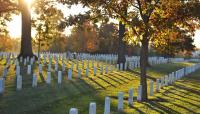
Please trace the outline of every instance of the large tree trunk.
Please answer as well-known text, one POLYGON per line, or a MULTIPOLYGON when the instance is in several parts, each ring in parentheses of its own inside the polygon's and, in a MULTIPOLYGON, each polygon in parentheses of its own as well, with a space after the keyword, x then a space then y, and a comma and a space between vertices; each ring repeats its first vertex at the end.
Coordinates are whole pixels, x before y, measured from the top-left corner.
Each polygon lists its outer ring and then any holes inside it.
POLYGON ((149 100, 148 99, 147 90, 147 80, 146 73, 148 61, 148 41, 147 37, 144 36, 142 42, 142 44, 140 56, 140 66, 141 74, 140 83, 142 86, 142 99, 140 100, 145 101, 149 100))
POLYGON ((119 23, 119 41, 118 56, 118 61, 117 62, 118 64, 123 63, 123 67, 126 61, 125 54, 125 50, 126 46, 124 41, 123 40, 123 39, 125 35, 125 26, 126 25, 122 24, 121 20, 119 23))
POLYGON ((31 16, 28 5, 25 2, 25 0, 19 0, 19 5, 21 9, 22 21, 22 27, 21 42, 21 48, 20 53, 18 57, 19 59, 19 57, 23 57, 24 58, 29 56, 30 57, 35 56, 33 55, 32 46, 31 31, 31 16))

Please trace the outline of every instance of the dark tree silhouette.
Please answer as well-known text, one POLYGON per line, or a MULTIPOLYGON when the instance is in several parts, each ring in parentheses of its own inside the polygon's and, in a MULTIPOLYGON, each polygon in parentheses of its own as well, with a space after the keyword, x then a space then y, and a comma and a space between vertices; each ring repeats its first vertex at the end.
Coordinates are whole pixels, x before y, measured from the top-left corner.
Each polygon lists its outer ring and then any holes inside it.
POLYGON ((25 2, 24 0, 19 0, 19 4, 22 17, 22 27, 21 42, 21 48, 20 53, 18 57, 22 57, 24 58, 29 56, 30 57, 34 56, 32 49, 32 45, 31 32, 31 16, 28 6, 25 2))

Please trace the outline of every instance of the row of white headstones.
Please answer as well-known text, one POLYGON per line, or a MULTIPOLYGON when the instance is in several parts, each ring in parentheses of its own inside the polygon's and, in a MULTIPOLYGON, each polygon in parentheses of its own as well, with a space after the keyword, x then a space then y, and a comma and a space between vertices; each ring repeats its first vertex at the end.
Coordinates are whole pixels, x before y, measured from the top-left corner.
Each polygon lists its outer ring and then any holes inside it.
MULTIPOLYGON (((200 64, 196 64, 196 65, 189 67, 184 68, 179 70, 175 72, 170 73, 168 76, 164 76, 163 78, 159 79, 157 79, 156 84, 156 92, 159 92, 161 87, 165 86, 169 86, 167 85, 172 84, 177 80, 178 80, 184 76, 186 76, 191 73, 195 72, 196 70, 200 69, 200 64)), ((118 95, 118 111, 123 111, 124 109, 123 103, 124 101, 124 94, 123 92, 119 92, 118 95)), ((111 99, 109 97, 105 97, 104 114, 110 114, 110 105, 111 99)), ((131 88, 128 93, 129 94, 128 99, 128 104, 131 106, 133 106, 133 97, 134 93, 133 88, 131 88)), ((89 106, 89 114, 96 114, 96 104, 95 102, 91 102, 89 106)), ((142 96, 142 87, 140 84, 138 88, 138 92, 137 101, 139 101, 140 103, 142 96)), ((154 83, 151 79, 150 84, 150 96, 153 96, 154 94, 153 83, 154 83)), ((78 114, 78 109, 76 108, 72 108, 69 110, 69 114, 78 114)))
MULTIPOLYGON (((16 82, 17 86, 16 85, 17 89, 17 90, 21 90, 22 88, 22 77, 20 73, 20 68, 19 63, 20 62, 16 61, 16 68, 17 84, 16 82)), ((62 71, 59 71, 58 70, 58 62, 56 59, 55 70, 56 71, 58 71, 58 72, 58 84, 61 84, 62 80, 62 75, 66 68, 65 69, 66 65, 64 64, 62 64, 62 71)), ((51 61, 48 65, 47 72, 48 70, 47 74, 46 81, 47 84, 51 84, 51 61)), ((34 62, 34 58, 31 58, 30 65, 28 65, 27 69, 27 73, 29 76, 32 72, 32 68, 31 66, 34 62)), ((68 80, 71 80, 72 78, 72 76, 74 65, 75 64, 71 64, 71 68, 68 69, 68 80)), ((105 74, 109 73, 108 72, 112 73, 113 71, 112 65, 110 65, 110 67, 107 65, 106 64, 105 70, 105 74)), ((37 75, 35 74, 33 74, 33 80, 32 85, 33 87, 37 86, 37 75)), ((85 72, 85 76, 88 77, 89 75, 89 60, 87 63, 87 67, 85 72)), ((98 68, 94 67, 94 61, 92 61, 93 70, 94 74, 95 77, 97 73, 97 69, 98 68)), ((78 78, 81 78, 81 68, 80 70, 79 67, 78 63, 76 64, 77 66, 78 74, 78 78)), ((117 64, 117 70, 118 70, 122 71, 123 69, 123 64, 117 64)), ((41 64, 39 64, 38 71, 39 69, 39 74, 42 74, 43 68, 42 69, 43 65, 41 64)), ((104 73, 104 69, 103 64, 100 68, 100 74, 103 75, 104 73)), ((7 68, 4 71, 4 76, 2 77, 6 77, 8 71, 7 68)), ((27 61, 25 59, 24 64, 25 65, 29 62, 28 58, 27 61)), ((84 62, 82 62, 82 67, 83 67, 82 69, 84 69, 84 62)), ((127 64, 125 64, 125 70, 127 70, 127 64)), ((19 61, 22 62, 22 60, 19 61)))
MULTIPOLYGON (((58 71, 58 56, 54 55, 50 55, 52 56, 49 56, 49 62, 47 71, 47 77, 46 81, 49 85, 51 82, 51 71, 52 57, 54 57, 55 62, 56 60, 55 67, 55 71, 58 71)), ((16 60, 12 62, 15 62, 16 67, 17 85, 17 90, 20 90, 22 88, 22 84, 21 79, 22 81, 22 76, 20 74, 20 70, 19 61, 17 59, 13 59, 16 60)), ((35 61, 35 59, 34 57, 32 58, 27 57, 27 58, 23 60, 21 57, 20 60, 21 64, 23 61, 25 66, 30 62, 30 65, 28 65, 27 70, 27 74, 31 74, 32 70, 31 66, 32 66, 35 61)), ((62 71, 59 71, 58 74, 58 83, 60 84, 62 81, 62 72, 65 71, 66 67, 65 69, 66 66, 63 61, 67 59, 65 58, 63 59, 62 60, 62 71)), ((72 78, 72 74, 74 66, 73 62, 71 65, 71 68, 68 69, 68 79, 71 80, 72 78)), ((82 77, 81 76, 81 69, 79 69, 79 63, 80 62, 76 61, 76 67, 78 71, 78 78, 82 77)), ((33 84, 31 85, 36 86, 37 84, 37 77, 35 73, 33 76, 33 84)), ((95 68, 94 65, 94 60, 92 60, 92 65, 94 72, 94 76, 96 76, 97 70, 96 66, 95 68)), ((89 60, 87 60, 86 76, 89 76, 89 60)), ((116 66, 118 70, 123 70, 123 64, 117 64, 116 66)), ((5 78, 8 72, 8 70, 9 69, 5 68, 3 73, 3 77, 5 78)), ((102 75, 104 72, 103 64, 100 68, 100 74, 102 75)), ((39 65, 39 73, 42 73, 42 66, 44 65, 40 64, 39 65)), ((105 69, 105 73, 107 74, 109 69, 109 66, 106 65, 105 69)), ((10 58, 7 58, 6 60, 8 66, 10 63, 10 58)), ((110 71, 112 74, 113 70, 112 65, 110 65, 110 71)), ((82 69, 84 69, 84 61, 86 60, 82 60, 82 69)), ((128 66, 125 62, 125 69, 126 71, 128 66)), ((135 67, 138 66, 139 66, 139 63, 137 61, 135 67)), ((97 63, 97 68, 99 65, 97 61, 97 63)), ((178 61, 180 60, 178 59, 177 59, 178 61)), ((47 62, 43 63, 46 64, 46 63, 47 62)), ((129 67, 130 69, 130 64, 129 67)), ((9 55, 8 57, 10 57, 9 55)), ((45 58, 44 60, 46 60, 45 58)), ((40 63, 40 61, 38 62, 40 63)))
MULTIPOLYGON (((123 68, 123 64, 121 63, 122 64, 117 64, 116 66, 118 70, 123 70, 127 70, 127 68, 132 69, 139 67, 140 67, 139 61, 135 61, 133 62, 126 62, 124 66, 125 66, 124 69, 123 68), (129 65, 127 64, 129 63, 129 65)), ((59 55, 55 56, 57 55, 48 55, 48 59, 49 62, 48 67, 48 71, 52 70, 51 69, 52 59, 52 56, 56 62, 55 65, 55 71, 58 71, 58 63, 59 55)), ((25 66, 30 62, 30 65, 29 64, 28 67, 28 74, 30 74, 31 70, 31 65, 30 67, 31 64, 32 66, 35 61, 35 58, 34 57, 32 58, 27 57, 27 58, 23 60, 21 57, 20 60, 21 64, 23 61, 24 66, 25 66)), ((9 58, 12 56, 5 56, 7 57, 6 60, 6 67, 4 69, 3 73, 3 77, 5 78, 8 72, 7 66, 11 65, 10 64, 11 59, 9 58)), ((13 64, 14 62, 17 68, 16 73, 17 71, 17 75, 19 75, 18 71, 19 72, 20 71, 19 62, 18 60, 13 58, 13 64)), ((39 67, 41 70, 43 65, 44 65, 46 65, 47 62, 46 57, 47 55, 43 55, 44 59, 43 57, 43 64, 42 66, 40 63, 40 58, 38 62, 40 64, 39 66, 39 67)), ((62 71, 65 71, 66 64, 64 62, 68 60, 66 58, 62 58, 62 71)), ((95 75, 96 73, 96 68, 94 66, 94 60, 91 60, 92 62, 92 66, 94 70, 95 75)), ((79 62, 80 61, 76 60, 76 64, 77 65, 76 67, 78 71, 79 68, 79 62)), ((156 63, 158 64, 159 63, 164 63, 165 61, 165 59, 158 59, 161 61, 156 63)), ((90 60, 87 60, 87 67, 86 72, 88 72, 89 64, 89 62, 90 60)), ((82 69, 84 69, 84 64, 86 60, 82 60, 82 69)), ((73 71, 74 64, 75 63, 71 63, 71 68, 73 71)), ((103 72, 103 64, 100 68, 101 70, 101 75, 103 72)), ((107 74, 108 68, 108 67, 107 65, 105 69, 105 70, 107 74)), ((99 67, 99 63, 97 60, 97 67, 99 67)), ((111 72, 112 70, 112 65, 110 68, 111 72)), ((155 59, 150 58, 153 60, 155 59)), ((41 71, 40 69, 39 71, 41 71)))
MULTIPOLYGON (((114 64, 116 64, 117 59, 117 55, 109 54, 100 54, 92 55, 84 53, 79 53, 78 56, 80 56, 76 59, 80 60, 84 60, 86 59, 90 60, 103 61, 107 63, 114 64)), ((51 62, 52 62, 52 58, 57 61, 59 60, 57 59, 62 59, 62 61, 66 59, 74 59, 65 55, 67 54, 65 53, 42 53, 40 56, 39 61, 40 63, 40 59, 43 59, 45 65, 47 60, 47 59, 51 62)), ((171 62, 180 62, 185 60, 182 58, 173 58, 155 57, 149 57, 148 60, 151 65, 164 63, 171 62)), ((132 56, 130 57, 126 56, 126 64, 128 64, 130 68, 133 68, 140 67, 140 61, 139 56, 132 56)), ((6 58, 8 64, 9 62, 10 64, 10 59, 11 57, 14 58, 18 55, 14 53, 0 53, 0 57, 2 58, 2 57, 6 58)), ((29 61, 30 58, 28 56, 26 60, 25 58, 24 64, 29 61)), ((23 59, 21 56, 20 61, 23 61, 23 59)), ((34 58, 32 58, 31 62, 35 61, 34 60, 34 58)))
MULTIPOLYGON (((16 88, 17 90, 21 90, 22 88, 22 75, 20 73, 20 66, 17 66, 16 69, 16 80, 17 78, 16 88)), ((106 66, 105 71, 104 73, 103 67, 103 65, 100 69, 100 74, 103 75, 105 73, 106 74, 110 73, 108 72, 112 73, 114 71, 112 67, 112 66, 111 64, 110 69, 108 69, 108 66, 106 66)), ((47 75, 46 78, 46 82, 47 84, 51 84, 51 74, 50 67, 48 67, 47 75)), ((37 85, 38 76, 35 74, 33 74, 32 87, 36 87, 37 85)), ((61 84, 62 83, 63 71, 58 71, 58 84, 61 84)), ((73 73, 73 69, 69 68, 71 69, 68 69, 68 74, 67 76, 68 80, 72 80, 73 73)), ((27 72, 28 75, 31 75, 32 71, 31 65, 28 65, 27 72)), ((42 74, 42 64, 39 64, 39 74, 42 74)), ((88 77, 89 75, 89 68, 86 68, 85 76, 88 77)), ((95 66, 93 70, 94 72, 94 76, 98 75, 97 74, 97 69, 95 66)), ((81 78, 81 69, 78 69, 78 78, 81 78)), ((0 78, 0 80, 4 80, 6 78, 0 78)), ((2 90, 0 93, 3 92, 2 90)))
MULTIPOLYGON (((125 68, 124 70, 127 70, 127 68, 132 69, 140 67, 140 64, 138 60, 137 61, 133 61, 133 62, 130 61, 125 63, 124 68, 125 68)), ((48 71, 50 71, 52 62, 52 57, 54 57, 55 62, 56 60, 55 67, 55 71, 58 71, 58 66, 59 56, 52 55, 50 56, 49 54, 48 59, 49 62, 48 67, 48 71)), ((156 61, 158 62, 151 63, 157 59, 154 58, 150 58, 148 59, 152 61, 149 61, 151 65, 154 64, 159 64, 168 62, 168 60, 161 57, 158 58, 161 58, 156 61)), ((21 57, 20 60, 21 64, 23 61, 24 66, 26 66, 30 61, 30 65, 33 65, 34 61, 35 63, 35 59, 34 57, 30 59, 28 56, 27 58, 23 60, 21 57)), ((10 57, 12 56, 8 56, 6 59, 6 68, 4 68, 3 75, 4 78, 6 76, 8 72, 7 67, 8 66, 10 65, 10 60, 11 62, 10 57)), ((65 61, 67 61, 67 58, 62 58, 62 71, 64 71, 66 66, 64 62, 65 61)), ((123 70, 123 66, 122 62, 121 64, 117 64, 116 66, 118 70, 123 70)), ((13 64, 14 62, 16 66, 19 66, 19 62, 18 60, 13 58, 13 64)), ((43 63, 45 66, 47 62, 46 57, 48 55, 45 55, 43 59, 43 63)), ((78 71, 79 68, 79 62, 80 61, 76 60, 76 64, 77 65, 76 67, 78 71)), ((82 60, 82 69, 84 69, 84 64, 86 60, 82 60)), ((92 61, 92 66, 94 69, 94 59, 90 61, 92 61)), ((91 60, 87 60, 87 66, 89 69, 89 61, 91 60)), ((72 69, 74 65, 72 62, 71 66, 71 70, 72 69)), ((97 67, 99 66, 99 62, 97 60, 97 67)), ((28 66, 28 71, 30 71, 30 66, 28 66)), ((179 61, 179 58, 175 59, 173 59, 179 61)), ((40 60, 39 58, 38 64, 40 64, 40 60)), ((108 63, 107 60, 106 63, 108 63)))

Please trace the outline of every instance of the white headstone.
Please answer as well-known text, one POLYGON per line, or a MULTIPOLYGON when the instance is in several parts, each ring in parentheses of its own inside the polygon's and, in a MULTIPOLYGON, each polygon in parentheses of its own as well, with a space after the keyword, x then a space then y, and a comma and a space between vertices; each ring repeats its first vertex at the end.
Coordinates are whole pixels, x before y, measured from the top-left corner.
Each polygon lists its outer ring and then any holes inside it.
POLYGON ((68 79, 71 80, 72 80, 72 70, 70 69, 68 69, 68 79))
POLYGON ((3 71, 3 77, 6 78, 8 71, 7 67, 5 67, 3 71))
POLYGON ((106 66, 105 73, 106 75, 108 72, 108 66, 106 66))
POLYGON ((42 74, 42 64, 39 64, 39 74, 42 74))
POLYGON ((96 76, 97 70, 95 66, 94 69, 94 76, 96 76))
POLYGON ((112 73, 113 72, 112 65, 110 67, 110 72, 112 73))
POLYGON ((89 114, 96 114, 96 103, 90 103, 89 110, 89 114))
POLYGON ((69 114, 78 114, 78 109, 74 108, 71 108, 69 112, 69 114))
POLYGON ((166 75, 165 78, 165 86, 168 86, 168 75, 166 75))
POLYGON ((81 71, 82 70, 78 69, 78 78, 81 78, 81 71))
POLYGON ((37 75, 35 74, 33 74, 33 78, 32 87, 37 87, 37 75))
POLYGON ((87 68, 89 68, 89 60, 87 60, 87 68))
POLYGON ((44 64, 46 64, 46 57, 44 57, 44 64))
POLYGON ((87 67, 86 69, 86 77, 90 76, 89 75, 89 71, 87 67))
POLYGON ((27 74, 31 74, 31 65, 28 65, 27 74))
POLYGON ((17 77, 17 90, 21 90, 22 88, 22 77, 23 76, 19 75, 17 77))
POLYGON ((46 82, 47 84, 51 84, 51 72, 47 72, 47 77, 46 82))
POLYGON ((76 68, 78 71, 79 67, 79 62, 77 60, 76 64, 76 68))
POLYGON ((26 66, 26 62, 27 63, 25 58, 24 61, 24 66, 26 66))
POLYGON ((58 71, 58 84, 61 84, 62 82, 62 72, 60 71, 58 71))
POLYGON ((117 70, 119 70, 119 64, 117 64, 117 70))
POLYGON ((122 72, 123 68, 123 63, 120 63, 120 69, 122 72))
POLYGON ((55 67, 55 71, 58 71, 58 63, 56 61, 55 67))
POLYGON ((23 60, 22 56, 21 55, 20 60, 21 64, 23 60))
POLYGON ((34 60, 35 59, 31 58, 30 64, 33 65, 34 61, 34 60))
POLYGON ((128 103, 129 105, 133 105, 133 91, 134 93, 133 88, 131 88, 128 93, 129 93, 128 103))
POLYGON ((103 75, 103 66, 101 66, 100 69, 100 74, 103 75))
POLYGON ((110 99, 111 98, 107 97, 105 99, 104 112, 104 114, 110 114, 110 99))
POLYGON ((137 100, 138 101, 140 102, 142 99, 142 85, 139 85, 138 89, 138 93, 137 100))
POLYGON ((123 92, 119 92, 118 95, 118 111, 123 111, 123 99, 124 95, 123 97, 123 92))
POLYGON ((153 88, 154 82, 152 79, 150 82, 150 96, 153 96, 154 92, 154 88, 153 90, 154 86, 153 88))
POLYGON ((159 79, 157 79, 156 82, 156 92, 159 92, 160 88, 159 85, 160 87, 159 79))
POLYGON ((64 72, 66 67, 64 63, 62 63, 62 71, 64 72))
POLYGON ((48 66, 48 70, 50 73, 51 69, 51 64, 49 62, 48 66))
POLYGON ((4 90, 4 78, 0 78, 0 94, 3 94, 4 90))
POLYGON ((161 87, 159 88, 162 88, 164 84, 164 77, 161 77, 161 85, 160 83, 161 87))
POLYGON ((127 66, 127 61, 125 64, 125 70, 127 70, 128 64, 127 66))
POLYGON ((30 56, 29 58, 29 56, 26 58, 27 62, 28 64, 29 62, 30 56))

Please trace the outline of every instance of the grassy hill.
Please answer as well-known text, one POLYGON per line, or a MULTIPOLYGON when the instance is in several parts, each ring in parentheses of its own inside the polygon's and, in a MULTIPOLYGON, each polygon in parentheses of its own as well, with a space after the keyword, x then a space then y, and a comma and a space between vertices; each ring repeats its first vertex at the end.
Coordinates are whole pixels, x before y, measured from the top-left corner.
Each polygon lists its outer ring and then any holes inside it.
MULTIPOLYGON (((200 88, 199 84, 200 80, 199 71, 178 81, 171 86, 165 87, 159 92, 161 93, 156 93, 153 97, 149 97, 151 101, 144 103, 138 103, 136 100, 137 93, 137 89, 139 84, 139 79, 138 75, 131 71, 117 71, 116 69, 111 73, 101 75, 99 67, 97 71, 97 76, 93 76, 93 69, 94 68, 90 67, 90 72, 89 77, 85 77, 85 67, 82 73, 82 78, 80 79, 77 78, 77 70, 78 69, 74 68, 73 79, 68 81, 67 76, 67 69, 63 74, 63 81, 61 85, 57 85, 57 73, 52 68, 52 82, 50 86, 45 83, 46 75, 46 65, 44 68, 44 72, 40 75, 36 72, 38 72, 38 65, 34 64, 34 71, 38 76, 38 85, 35 89, 31 87, 32 83, 32 75, 27 75, 27 66, 23 66, 21 63, 21 69, 23 80, 23 89, 19 91, 16 91, 16 82, 15 69, 14 65, 10 65, 9 72, 7 78, 5 82, 5 90, 4 94, 0 98, 0 114, 65 114, 69 112, 69 109, 73 107, 78 108, 79 114, 88 114, 89 106, 90 102, 97 102, 97 114, 102 114, 104 109, 104 102, 105 96, 109 96, 111 99, 111 114, 126 114, 149 113, 153 114, 160 113, 178 113, 182 114, 189 113, 199 113, 200 105, 200 93, 199 95, 200 88), (124 112, 117 112, 117 96, 118 92, 124 92, 124 112), (134 106, 128 106, 128 91, 130 88, 134 88, 134 106)), ((166 74, 177 70, 184 67, 193 65, 195 63, 184 62, 186 63, 172 63, 156 65, 149 68, 148 73, 151 77, 157 78, 166 74)), ((73 61, 66 63, 69 67, 72 62, 76 65, 76 61, 73 61)), ((1 68, 5 61, 1 60, 1 68)), ((99 63, 105 65, 105 63, 99 63)), ((149 79, 148 82, 149 85, 149 79)))

